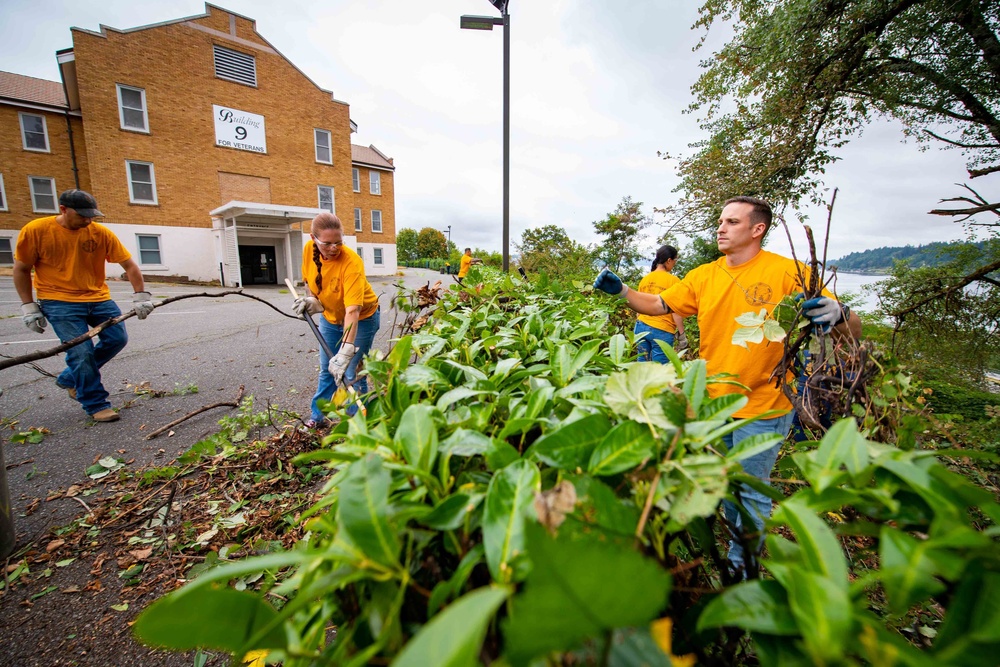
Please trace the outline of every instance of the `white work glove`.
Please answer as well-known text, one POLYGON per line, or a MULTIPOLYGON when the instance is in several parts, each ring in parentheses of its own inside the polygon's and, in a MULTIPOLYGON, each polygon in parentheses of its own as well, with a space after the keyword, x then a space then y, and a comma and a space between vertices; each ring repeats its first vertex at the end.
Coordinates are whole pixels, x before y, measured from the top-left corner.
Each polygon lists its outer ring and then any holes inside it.
POLYGON ((336 356, 331 359, 328 366, 328 371, 333 378, 336 386, 341 384, 345 373, 351 360, 357 352, 357 348, 355 344, 344 342, 336 356))
POLYGON ((297 315, 305 317, 304 313, 315 314, 321 313, 324 309, 318 298, 311 296, 300 297, 295 298, 293 305, 293 310, 297 315))
POLYGON ((38 304, 34 302, 21 304, 22 319, 26 327, 37 333, 43 333, 47 324, 47 322, 38 304))
POLYGON ((145 291, 133 293, 133 309, 138 319, 143 320, 154 310, 154 306, 151 293, 145 291))
POLYGON ((802 305, 804 315, 810 319, 814 324, 822 328, 823 333, 829 332, 830 328, 848 317, 850 312, 849 308, 828 297, 817 297, 805 301, 802 305))
POLYGON ((679 332, 676 337, 675 342, 675 350, 679 352, 687 349, 689 345, 685 332, 679 332))

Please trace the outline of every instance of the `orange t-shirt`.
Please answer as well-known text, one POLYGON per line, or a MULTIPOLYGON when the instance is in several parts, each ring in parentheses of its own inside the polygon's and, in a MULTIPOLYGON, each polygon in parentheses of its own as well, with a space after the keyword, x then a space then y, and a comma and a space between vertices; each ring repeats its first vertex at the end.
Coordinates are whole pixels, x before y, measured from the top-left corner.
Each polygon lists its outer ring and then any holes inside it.
POLYGON ((30 221, 21 231, 16 244, 15 259, 34 267, 34 282, 37 298, 73 302, 96 302, 110 300, 110 291, 106 282, 105 263, 123 263, 132 257, 112 231, 95 221, 82 229, 68 230, 56 222, 56 215, 30 221))
MULTIPOLYGON (((681 281, 678 277, 666 271, 654 270, 645 276, 639 284, 638 291, 643 293, 658 294, 681 281)), ((659 315, 647 315, 639 314, 636 319, 650 326, 671 333, 676 333, 677 327, 671 314, 659 315)))
MULTIPOLYGON (((676 285, 661 293, 661 297, 673 311, 682 316, 697 315, 700 332, 700 357, 706 360, 708 374, 731 373, 750 389, 746 406, 734 415, 739 418, 751 417, 773 409, 787 412, 793 406, 769 378, 783 354, 783 344, 767 341, 744 348, 732 343, 732 335, 741 326, 735 318, 747 312, 758 312, 764 307, 770 314, 782 298, 802 291, 800 276, 808 281, 808 267, 793 260, 763 250, 750 260, 738 266, 727 266, 725 257, 693 269, 676 285)), ((714 384, 708 387, 710 396, 748 392, 731 385, 714 384)), ((831 296, 825 289, 824 295, 831 296)))
POLYGON ((463 254, 460 260, 460 266, 458 274, 457 274, 459 278, 465 277, 467 274, 471 266, 473 257, 463 254))
POLYGON ((340 247, 340 253, 336 258, 330 259, 320 258, 322 265, 322 290, 317 290, 315 281, 318 271, 314 259, 314 241, 308 240, 303 250, 302 275, 305 282, 311 291, 316 294, 324 309, 323 316, 333 324, 343 324, 347 306, 361 306, 360 319, 364 319, 372 315, 379 306, 378 298, 365 276, 363 261, 356 252, 345 245, 340 247))

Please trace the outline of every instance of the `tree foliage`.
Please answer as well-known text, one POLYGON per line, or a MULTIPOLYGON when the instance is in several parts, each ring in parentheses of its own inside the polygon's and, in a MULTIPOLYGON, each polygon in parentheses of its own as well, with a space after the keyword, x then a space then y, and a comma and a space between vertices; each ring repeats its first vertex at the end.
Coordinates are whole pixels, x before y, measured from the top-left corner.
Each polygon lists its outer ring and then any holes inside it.
POLYGON ((600 238, 595 254, 601 264, 606 265, 624 278, 637 271, 635 267, 643 262, 646 256, 639 250, 643 232, 652 225, 652 219, 642 212, 642 202, 634 202, 626 195, 613 212, 604 219, 593 223, 595 230, 600 238))
POLYGON ((530 273, 544 272, 553 276, 559 276, 591 272, 593 268, 593 258, 590 250, 585 246, 571 239, 563 228, 555 225, 546 225, 541 227, 528 229, 523 232, 520 244, 514 244, 520 256, 520 265, 530 273))
POLYGON ((418 235, 415 230, 408 228, 398 230, 396 238, 397 254, 399 261, 415 261, 421 258, 418 249, 418 235))
POLYGON ((421 229, 417 237, 417 250, 419 258, 433 258, 446 259, 448 256, 448 249, 446 237, 441 231, 430 227, 426 227, 421 229))
POLYGON ((819 178, 836 157, 834 153, 873 119, 882 115, 900 121, 906 134, 920 141, 936 140, 966 153, 971 178, 1000 170, 1000 17, 994 0, 708 0, 702 5, 696 27, 706 28, 729 21, 735 36, 705 63, 706 69, 693 88, 696 98, 691 110, 703 113, 703 127, 711 136, 695 146, 698 152, 680 161, 682 200, 672 212, 696 225, 705 223, 704 214, 735 193, 761 196, 780 206, 818 195, 819 178))

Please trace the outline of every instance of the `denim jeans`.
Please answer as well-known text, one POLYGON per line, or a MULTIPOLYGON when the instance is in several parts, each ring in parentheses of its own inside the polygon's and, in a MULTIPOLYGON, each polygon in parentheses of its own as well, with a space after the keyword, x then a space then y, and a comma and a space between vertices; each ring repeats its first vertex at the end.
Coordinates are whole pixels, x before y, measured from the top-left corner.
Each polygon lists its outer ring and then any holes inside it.
POLYGON ((663 364, 667 363, 668 359, 660 347, 655 341, 660 340, 671 346, 674 344, 675 334, 651 326, 643 322, 637 320, 634 329, 635 334, 645 333, 646 335, 637 343, 638 355, 638 362, 651 361, 663 364))
MULTIPOLYGON (((358 365, 371 348, 380 325, 380 310, 367 318, 358 322, 354 344, 357 348, 357 352, 351 360, 344 375, 344 382, 349 385, 356 379, 358 365)), ((333 378, 328 371, 330 358, 321 348, 318 387, 312 401, 311 418, 319 423, 326 416, 317 404, 320 399, 330 401, 336 389, 333 378)), ((339 349, 343 335, 343 326, 332 324, 324 317, 320 315, 318 329, 331 350, 336 354, 339 349)), ((361 377, 353 387, 360 395, 368 392, 367 377, 361 377)), ((358 408, 352 402, 347 411, 348 415, 354 415, 358 408)))
MULTIPOLYGON (((100 369, 126 346, 128 338, 124 324, 120 323, 104 330, 97 336, 98 342, 95 346, 92 338, 69 349, 66 354, 66 367, 55 381, 59 387, 76 390, 76 399, 88 414, 92 415, 111 406, 108 393, 101 382, 100 369)), ((96 302, 69 302, 54 300, 39 300, 40 307, 59 339, 64 343, 85 333, 92 327, 122 314, 114 300, 96 302)))
MULTIPOLYGON (((754 558, 763 547, 765 522, 771 516, 772 500, 765 495, 745 485, 739 485, 735 492, 752 518, 757 535, 754 539, 754 558)), ((786 438, 791 426, 794 412, 771 419, 759 420, 742 427, 724 437, 725 444, 729 450, 746 438, 760 434, 776 434, 786 438)), ((782 444, 781 441, 771 448, 742 461, 743 470, 769 485, 769 479, 782 444)), ((729 543, 728 558, 738 576, 745 576, 745 565, 746 555, 743 547, 739 540, 733 538, 729 543)), ((725 517, 732 524, 737 535, 743 532, 743 518, 733 501, 725 500, 723 506, 725 517)))

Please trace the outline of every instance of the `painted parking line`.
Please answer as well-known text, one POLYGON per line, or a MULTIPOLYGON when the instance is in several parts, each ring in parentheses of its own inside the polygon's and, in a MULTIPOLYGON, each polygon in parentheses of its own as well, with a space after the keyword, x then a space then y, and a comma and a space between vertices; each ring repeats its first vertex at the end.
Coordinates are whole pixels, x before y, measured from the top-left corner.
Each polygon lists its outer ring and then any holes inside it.
POLYGON ((59 339, 33 339, 29 340, 17 341, 12 341, 0 342, 0 345, 30 344, 46 343, 55 342, 60 342, 59 339))

